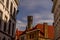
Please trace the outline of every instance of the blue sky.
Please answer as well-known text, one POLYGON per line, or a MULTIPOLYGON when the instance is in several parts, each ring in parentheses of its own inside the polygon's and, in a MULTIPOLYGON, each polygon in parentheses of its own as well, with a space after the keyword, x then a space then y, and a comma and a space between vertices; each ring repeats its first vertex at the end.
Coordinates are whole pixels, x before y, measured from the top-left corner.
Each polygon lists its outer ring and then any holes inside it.
POLYGON ((18 7, 19 11, 19 12, 17 16, 17 24, 16 25, 19 30, 25 30, 27 23, 27 16, 32 15, 33 17, 33 26, 34 26, 40 23, 42 24, 42 23, 46 22, 50 25, 52 25, 53 21, 53 14, 51 12, 52 8, 52 4, 53 5, 51 0, 20 0, 19 9, 18 7))

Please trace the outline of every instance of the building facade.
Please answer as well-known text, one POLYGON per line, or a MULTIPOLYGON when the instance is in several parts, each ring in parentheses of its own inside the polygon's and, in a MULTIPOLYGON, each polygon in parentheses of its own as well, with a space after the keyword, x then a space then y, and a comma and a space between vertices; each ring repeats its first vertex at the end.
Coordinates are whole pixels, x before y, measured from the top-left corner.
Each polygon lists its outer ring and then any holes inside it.
POLYGON ((54 30, 53 26, 51 26, 44 24, 46 25, 42 24, 37 24, 34 28, 27 30, 25 30, 21 35, 20 33, 19 40, 54 40, 54 30), (49 28, 46 28, 47 27, 49 28), (45 28, 45 29, 44 30, 44 28, 45 28), (47 31, 46 32, 46 30, 47 30, 47 31))
POLYGON ((60 0, 52 0, 53 2, 52 12, 54 15, 54 22, 55 34, 55 40, 60 40, 60 0))
POLYGON ((16 20, 17 10, 18 4, 18 0, 0 0, 0 40, 14 40, 15 36, 15 32, 16 24, 16 20))
POLYGON ((32 16, 28 16, 28 24, 26 25, 28 25, 25 31, 21 34, 20 33, 19 40, 54 40, 54 27, 50 25, 46 24, 48 23, 41 24, 37 24, 33 29, 32 27, 33 17, 32 16))

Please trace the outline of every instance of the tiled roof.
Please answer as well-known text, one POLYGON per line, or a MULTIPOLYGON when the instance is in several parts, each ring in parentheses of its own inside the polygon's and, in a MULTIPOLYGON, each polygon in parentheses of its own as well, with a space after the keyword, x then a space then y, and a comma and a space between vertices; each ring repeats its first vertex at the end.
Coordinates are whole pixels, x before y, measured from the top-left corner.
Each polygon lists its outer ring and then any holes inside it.
MULTIPOLYGON (((31 31, 36 29, 40 29, 40 33, 44 34, 44 29, 43 28, 45 27, 44 24, 37 24, 35 27, 24 31, 25 32, 19 31, 19 34, 17 31, 18 35, 22 35, 25 34, 26 31, 31 31)), ((54 39, 54 27, 50 25, 48 25, 48 38, 54 39)))
POLYGON ((23 31, 16 31, 16 35, 18 36, 23 33, 21 32, 23 31))
MULTIPOLYGON (((54 37, 54 27, 50 25, 48 25, 48 38, 49 38, 53 39, 54 37)), ((35 27, 39 29, 40 29, 40 32, 41 30, 44 34, 43 29, 44 25, 42 24, 37 24, 35 27)))
POLYGON ((19 34, 20 36, 23 32, 24 31, 19 31, 17 28, 16 33, 16 37, 19 38, 19 34))
POLYGON ((37 24, 35 27, 35 28, 40 29, 41 32, 43 32, 43 24, 37 24))
POLYGON ((53 39, 54 37, 54 27, 52 26, 48 26, 48 37, 53 39))
MULTIPOLYGON (((48 25, 48 38, 49 38, 53 39, 54 37, 54 27, 52 25, 48 25)), ((45 28, 44 24, 37 24, 34 28, 27 30, 30 31, 37 29, 40 29, 41 33, 44 34, 44 26, 45 28)))

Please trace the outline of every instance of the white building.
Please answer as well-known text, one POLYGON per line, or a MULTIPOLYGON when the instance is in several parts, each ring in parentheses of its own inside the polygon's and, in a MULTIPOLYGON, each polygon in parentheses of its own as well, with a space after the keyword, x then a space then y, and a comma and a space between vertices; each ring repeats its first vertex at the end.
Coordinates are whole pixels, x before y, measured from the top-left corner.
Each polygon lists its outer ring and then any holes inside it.
POLYGON ((16 18, 15 18, 17 14, 18 1, 19 0, 0 0, 0 40, 13 40, 15 36, 15 31, 16 25, 15 27, 16 23, 16 18))

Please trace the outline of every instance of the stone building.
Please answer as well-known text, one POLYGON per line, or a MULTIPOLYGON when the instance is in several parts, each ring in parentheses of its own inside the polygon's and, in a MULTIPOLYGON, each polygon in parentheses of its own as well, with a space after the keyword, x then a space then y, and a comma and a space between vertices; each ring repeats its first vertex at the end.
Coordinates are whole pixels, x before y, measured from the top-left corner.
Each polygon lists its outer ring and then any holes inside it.
POLYGON ((15 36, 15 31, 16 25, 15 27, 16 23, 16 19, 17 11, 18 4, 18 0, 0 0, 0 40, 14 40, 15 36))
POLYGON ((53 2, 52 12, 54 15, 54 23, 55 35, 55 40, 60 40, 60 0, 52 0, 53 2))
POLYGON ((49 25, 46 23, 41 24, 37 24, 33 29, 32 27, 33 17, 32 16, 28 16, 28 25, 25 31, 24 32, 20 34, 19 39, 20 40, 54 40, 54 27, 50 25, 49 25))

